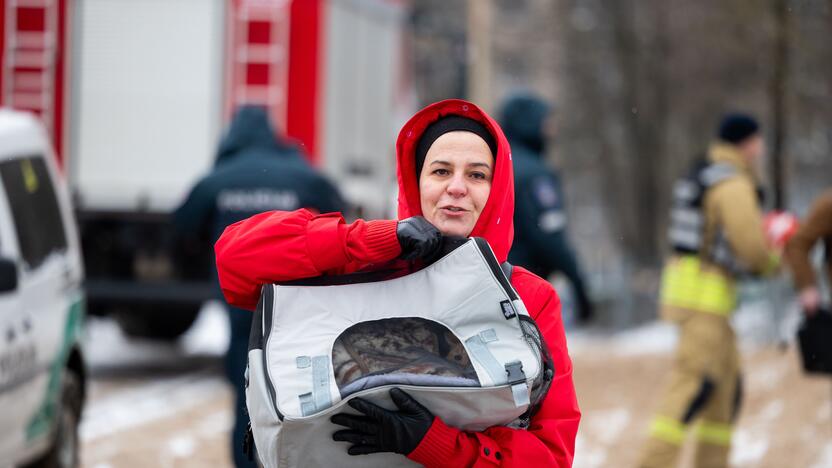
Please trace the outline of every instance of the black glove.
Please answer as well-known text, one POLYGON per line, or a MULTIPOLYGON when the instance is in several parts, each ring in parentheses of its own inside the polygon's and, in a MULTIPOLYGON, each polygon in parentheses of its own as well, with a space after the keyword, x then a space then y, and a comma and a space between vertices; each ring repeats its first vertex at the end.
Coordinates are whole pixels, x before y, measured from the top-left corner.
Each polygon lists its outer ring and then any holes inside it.
POLYGON ((345 414, 337 414, 330 418, 333 423, 351 428, 335 432, 332 437, 334 441, 343 441, 353 444, 348 449, 349 455, 360 455, 381 452, 391 452, 407 455, 417 447, 432 425, 434 417, 428 410, 399 388, 390 389, 391 398, 400 411, 387 410, 360 398, 351 399, 348 404, 366 416, 360 416, 345 414))
POLYGON ((433 257, 441 246, 442 233, 422 216, 415 216, 398 221, 396 234, 402 251, 400 258, 407 260, 422 259, 429 259, 433 257))

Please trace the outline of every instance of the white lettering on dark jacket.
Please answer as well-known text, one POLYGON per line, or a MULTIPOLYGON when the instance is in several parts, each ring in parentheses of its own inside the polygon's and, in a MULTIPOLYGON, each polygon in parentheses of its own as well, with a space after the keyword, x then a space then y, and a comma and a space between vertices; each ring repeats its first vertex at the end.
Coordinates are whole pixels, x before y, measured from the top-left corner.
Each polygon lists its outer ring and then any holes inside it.
POLYGON ((258 189, 228 189, 220 192, 217 199, 217 207, 219 211, 243 211, 247 212, 256 211, 282 210, 289 211, 297 209, 300 203, 298 195, 294 191, 288 190, 258 189))

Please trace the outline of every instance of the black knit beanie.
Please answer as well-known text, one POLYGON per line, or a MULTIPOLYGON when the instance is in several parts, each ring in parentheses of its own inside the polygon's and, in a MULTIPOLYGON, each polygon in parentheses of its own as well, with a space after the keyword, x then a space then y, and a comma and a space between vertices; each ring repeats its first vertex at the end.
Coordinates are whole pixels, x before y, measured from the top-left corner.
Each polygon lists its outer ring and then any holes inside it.
POLYGON ((719 139, 732 144, 737 144, 749 137, 755 134, 759 131, 759 124, 754 118, 746 114, 734 113, 724 116, 719 126, 718 133, 719 139))
POLYGON ((441 136, 452 131, 467 131, 475 134, 482 138, 487 144, 492 152, 492 156, 496 159, 497 151, 497 147, 496 140, 486 127, 476 120, 467 117, 456 115, 448 115, 432 123, 425 129, 416 146, 416 176, 418 181, 420 175, 424 164, 427 153, 432 144, 441 136))

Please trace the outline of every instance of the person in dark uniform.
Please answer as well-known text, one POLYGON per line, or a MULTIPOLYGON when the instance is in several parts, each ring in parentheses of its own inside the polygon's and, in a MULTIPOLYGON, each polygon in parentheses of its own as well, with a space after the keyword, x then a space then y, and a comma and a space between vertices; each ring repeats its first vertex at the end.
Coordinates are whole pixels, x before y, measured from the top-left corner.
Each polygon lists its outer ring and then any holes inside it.
MULTIPOLYGON (((276 136, 264 107, 243 106, 237 112, 231 123, 229 131, 221 142, 213 170, 193 187, 183 204, 175 211, 174 222, 181 239, 209 238, 214 243, 227 226, 262 212, 273 210, 292 210, 307 208, 323 213, 345 211, 345 204, 338 191, 329 181, 310 166, 299 148, 276 136)), ((247 426, 244 374, 247 360, 247 347, 252 318, 251 312, 230 307, 228 311, 230 323, 230 342, 226 357, 227 376, 234 389, 236 414, 231 449, 236 467, 255 467, 255 463, 241 452, 247 426)))
POLYGON ((577 259, 568 239, 566 229, 567 219, 563 194, 557 172, 545 164, 546 137, 544 127, 550 112, 549 106, 541 99, 529 94, 520 94, 510 98, 504 103, 500 113, 500 123, 510 143, 515 171, 515 191, 516 195, 514 219, 515 229, 514 243, 508 259, 511 263, 523 266, 544 279, 555 272, 562 272, 571 282, 577 304, 577 316, 582 323, 592 319, 592 307, 577 259))

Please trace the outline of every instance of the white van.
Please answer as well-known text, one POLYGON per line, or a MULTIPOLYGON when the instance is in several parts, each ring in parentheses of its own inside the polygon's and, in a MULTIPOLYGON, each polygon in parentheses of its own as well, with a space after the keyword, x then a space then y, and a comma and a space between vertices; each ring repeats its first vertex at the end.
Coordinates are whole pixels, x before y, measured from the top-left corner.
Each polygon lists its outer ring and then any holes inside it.
POLYGON ((47 133, 34 115, 0 108, 0 416, 0 467, 28 465, 48 467, 74 467, 78 465, 78 425, 84 400, 85 377, 80 345, 81 328, 84 314, 83 269, 77 233, 65 182, 57 169, 47 133))

